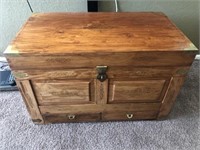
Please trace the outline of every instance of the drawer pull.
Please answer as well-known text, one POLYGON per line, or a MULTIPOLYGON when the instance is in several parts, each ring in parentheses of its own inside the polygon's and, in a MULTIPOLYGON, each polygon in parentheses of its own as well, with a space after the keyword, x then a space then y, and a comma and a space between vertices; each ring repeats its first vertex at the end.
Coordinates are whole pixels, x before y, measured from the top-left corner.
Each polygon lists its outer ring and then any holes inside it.
POLYGON ((71 120, 75 119, 75 115, 68 115, 69 120, 71 120))
POLYGON ((126 114, 127 118, 129 119, 133 118, 133 114, 126 114))

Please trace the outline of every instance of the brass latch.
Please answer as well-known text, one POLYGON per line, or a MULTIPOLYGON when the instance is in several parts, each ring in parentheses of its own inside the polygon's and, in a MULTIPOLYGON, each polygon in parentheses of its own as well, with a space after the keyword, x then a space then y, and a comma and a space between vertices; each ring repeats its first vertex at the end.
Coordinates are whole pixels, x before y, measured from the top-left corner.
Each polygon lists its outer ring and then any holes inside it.
POLYGON ((107 79, 107 75, 106 72, 108 67, 106 66, 96 66, 97 72, 98 72, 97 79, 101 82, 105 81, 107 79))

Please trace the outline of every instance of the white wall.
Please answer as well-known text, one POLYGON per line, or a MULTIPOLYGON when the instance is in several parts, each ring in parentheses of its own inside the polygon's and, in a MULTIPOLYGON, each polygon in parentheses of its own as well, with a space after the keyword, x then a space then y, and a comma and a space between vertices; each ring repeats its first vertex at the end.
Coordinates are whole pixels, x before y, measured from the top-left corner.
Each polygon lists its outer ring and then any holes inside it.
MULTIPOLYGON (((2 53, 6 48, 7 46, 12 40, 23 24, 31 14, 31 12, 26 1, 27 0, 0 0, 0 55, 2 55, 2 53)), ((87 0, 29 0, 30 3, 34 12, 87 12, 87 0)))
MULTIPOLYGON (((159 11, 163 12, 181 29, 190 39, 198 48, 199 46, 199 12, 200 0, 118 0, 119 11, 123 12, 144 11, 159 11)), ((99 10, 102 11, 115 11, 115 9, 114 0, 100 0, 99 5, 99 10)))

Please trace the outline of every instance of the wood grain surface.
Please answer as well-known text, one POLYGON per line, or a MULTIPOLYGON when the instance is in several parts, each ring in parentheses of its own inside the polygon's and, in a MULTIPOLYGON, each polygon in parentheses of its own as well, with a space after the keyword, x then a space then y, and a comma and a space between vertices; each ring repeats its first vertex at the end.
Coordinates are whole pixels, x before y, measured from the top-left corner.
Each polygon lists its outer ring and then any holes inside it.
POLYGON ((11 44, 10 44, 5 52, 6 55, 46 55, 53 54, 62 55, 65 53, 76 53, 105 52, 122 52, 145 51, 183 51, 198 50, 183 33, 162 13, 137 12, 137 13, 130 12, 110 13, 101 13, 45 13, 33 14, 28 20, 11 44))
POLYGON ((173 77, 171 80, 171 81, 167 90, 164 98, 162 102, 162 103, 158 117, 158 118, 162 118, 161 119, 165 117, 169 114, 176 99, 177 95, 178 95, 182 85, 183 85, 185 78, 183 77, 173 77))
POLYGON ((80 104, 95 103, 94 93, 92 96, 91 93, 95 89, 94 82, 95 81, 88 79, 90 80, 38 80, 32 81, 33 89, 37 98, 39 105, 46 105, 73 104, 80 104))
POLYGON ((163 92, 165 93, 166 88, 164 88, 166 84, 165 85, 166 80, 160 80, 162 79, 152 80, 154 79, 148 80, 143 79, 141 80, 121 80, 111 81, 109 85, 110 86, 109 91, 109 103, 121 103, 140 102, 157 102, 162 100, 162 98, 161 96, 163 92), (165 89, 164 91, 162 90, 165 89))
POLYGON ((80 114, 89 112, 90 113, 97 113, 104 112, 102 113, 109 112, 115 112, 124 111, 122 112, 129 111, 135 112, 138 111, 156 111, 158 112, 161 105, 161 103, 129 103, 127 104, 103 104, 99 105, 95 104, 75 105, 59 105, 43 106, 39 106, 42 115, 55 114, 59 114, 68 113, 66 114, 75 113, 80 114))
POLYGON ((185 35, 162 13, 146 12, 131 12, 123 13, 47 13, 33 14, 28 20, 4 53, 12 70, 29 112, 33 121, 40 124, 46 123, 69 122, 124 120, 151 119, 161 118, 168 115, 173 105, 196 54, 198 50, 185 35), (107 66, 107 71, 105 72, 96 69, 97 66, 107 66), (100 74, 107 79, 102 82, 96 78, 100 74))
POLYGON ((125 111, 117 112, 103 113, 102 116, 102 120, 107 121, 113 120, 111 121, 120 120, 130 120, 128 121, 132 120, 151 119, 156 119, 158 112, 156 111, 145 111, 139 112, 141 111, 133 112, 129 110, 125 111))
MULTIPOLYGON (((189 70, 189 66, 177 67, 128 67, 124 66, 122 67, 109 67, 107 73, 109 79, 127 79, 150 78, 154 78, 165 77, 163 78, 174 76, 185 76, 189 70)), ((75 69, 71 69, 53 70, 55 69, 41 70, 13 70, 12 72, 17 80, 33 80, 37 79, 41 80, 50 79, 48 80, 58 79, 62 79, 66 80, 71 79, 96 79, 97 75, 97 73, 96 68, 73 68, 75 69)))
POLYGON ((26 81, 18 82, 17 83, 17 84, 19 88, 21 93, 22 93, 23 99, 25 103, 32 120, 35 124, 43 124, 44 122, 43 118, 39 109, 38 104, 33 91, 32 88, 31 84, 29 80, 24 80, 26 81))
POLYGON ((85 54, 70 55, 66 55, 62 54, 62 56, 31 56, 27 57, 23 56, 18 57, 8 56, 6 57, 8 61, 10 66, 13 70, 26 69, 45 69, 54 69, 87 68, 94 68, 97 66, 102 65, 112 67, 116 66, 119 67, 125 66, 152 67, 165 66, 163 67, 186 66, 190 66, 195 56, 195 53, 191 52, 185 52, 179 51, 181 52, 144 52, 122 53, 95 53, 84 55, 85 54))
POLYGON ((43 115, 46 124, 49 123, 56 123, 61 122, 59 123, 75 122, 88 122, 101 121, 101 113, 86 113, 78 114, 74 113, 70 113, 68 114, 64 114, 48 115, 43 115))

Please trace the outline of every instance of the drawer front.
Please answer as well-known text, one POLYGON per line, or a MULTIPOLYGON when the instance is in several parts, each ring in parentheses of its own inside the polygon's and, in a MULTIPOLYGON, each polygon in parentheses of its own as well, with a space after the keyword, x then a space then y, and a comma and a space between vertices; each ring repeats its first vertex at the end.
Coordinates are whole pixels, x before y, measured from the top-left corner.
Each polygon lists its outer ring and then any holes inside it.
POLYGON ((49 115, 45 115, 43 116, 45 123, 58 123, 73 122, 85 122, 96 121, 100 121, 101 117, 101 114, 99 113, 86 113, 80 114, 72 113, 74 114, 68 113, 70 114, 63 114, 49 115))
POLYGON ((51 105, 58 104, 56 105, 63 104, 82 104, 95 103, 94 90, 94 81, 92 80, 34 80, 32 81, 33 89, 35 92, 36 97, 38 101, 39 105, 51 105))
POLYGON ((121 103, 140 102, 158 102, 162 101, 163 98, 168 86, 169 82, 169 80, 165 79, 146 79, 140 80, 111 80, 109 86, 109 92, 108 103, 121 103))
POLYGON ((133 103, 127 104, 121 103, 123 104, 104 104, 98 105, 94 104, 76 105, 57 105, 43 106, 39 106, 39 107, 41 114, 45 115, 56 114, 63 114, 78 113, 82 114, 86 112, 92 113, 109 112, 127 112, 125 111, 132 112, 144 112, 154 111, 158 112, 160 108, 161 104, 162 103, 133 103))
POLYGON ((106 121, 113 120, 113 121, 116 120, 116 121, 119 120, 132 120, 147 119, 156 119, 157 117, 158 112, 156 111, 151 111, 137 112, 123 111, 121 112, 113 112, 103 113, 102 116, 102 120, 106 121))

